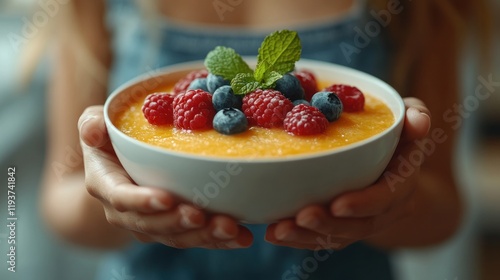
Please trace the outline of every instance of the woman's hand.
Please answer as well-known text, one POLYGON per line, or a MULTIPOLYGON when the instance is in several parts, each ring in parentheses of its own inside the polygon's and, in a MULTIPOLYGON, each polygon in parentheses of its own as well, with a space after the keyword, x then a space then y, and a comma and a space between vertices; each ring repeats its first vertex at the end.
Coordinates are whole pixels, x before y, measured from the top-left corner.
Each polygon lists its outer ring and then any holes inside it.
MULTIPOLYGON (((413 166, 415 170, 410 175, 391 180, 386 176, 382 176, 372 185, 361 190, 342 194, 334 199, 328 207, 317 205, 307 206, 299 212, 294 219, 288 219, 269 226, 266 233, 266 240, 277 245, 313 250, 324 249, 341 249, 359 240, 364 240, 381 233, 397 221, 412 214, 413 208, 413 193, 417 186, 417 179, 419 175, 420 165, 413 166)), ((394 174, 398 175, 402 157, 408 159, 409 154, 416 148, 414 140, 425 138, 430 128, 430 112, 420 100, 413 98, 406 98, 405 103, 407 108, 405 121, 401 140, 393 157, 384 174, 394 174)))
POLYGON ((185 248, 196 247, 216 249, 228 249, 248 247, 252 241, 252 236, 249 230, 242 226, 237 224, 235 220, 227 216, 221 215, 210 216, 190 204, 182 202, 167 191, 156 188, 135 185, 119 162, 110 143, 104 123, 102 106, 94 106, 86 109, 79 119, 80 140, 84 156, 85 172, 85 182, 88 192, 102 203, 107 220, 110 224, 129 231, 139 240, 145 242, 158 242, 176 248, 185 248))

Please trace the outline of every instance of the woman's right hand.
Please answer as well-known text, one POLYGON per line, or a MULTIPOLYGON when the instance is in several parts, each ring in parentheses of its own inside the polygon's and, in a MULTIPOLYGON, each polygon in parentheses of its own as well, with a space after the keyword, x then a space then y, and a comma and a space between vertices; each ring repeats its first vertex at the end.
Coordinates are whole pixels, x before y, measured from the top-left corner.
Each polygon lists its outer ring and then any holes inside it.
POLYGON ((216 214, 210 215, 190 204, 183 202, 170 193, 162 189, 136 185, 122 167, 111 145, 104 122, 102 106, 93 106, 86 109, 80 118, 78 124, 85 168, 85 183, 88 192, 102 203, 107 220, 110 224, 129 231, 139 240, 145 242, 158 242, 176 248, 186 248, 197 247, 215 249, 231 249, 248 247, 252 242, 253 237, 248 229, 238 224, 235 220, 228 216, 216 214))

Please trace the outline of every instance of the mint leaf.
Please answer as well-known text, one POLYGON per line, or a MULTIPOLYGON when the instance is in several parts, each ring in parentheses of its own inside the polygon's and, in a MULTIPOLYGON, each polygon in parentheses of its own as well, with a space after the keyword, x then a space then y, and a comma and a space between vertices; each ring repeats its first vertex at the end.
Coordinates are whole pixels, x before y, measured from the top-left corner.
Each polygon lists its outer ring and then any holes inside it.
POLYGON ((266 63, 265 61, 258 61, 257 67, 256 68, 254 72, 254 78, 259 81, 262 81, 264 78, 269 67, 266 63))
POLYGON ((244 95, 255 90, 261 86, 261 84, 257 81, 255 79, 252 73, 238 73, 231 81, 231 86, 235 95, 244 95))
POLYGON ((275 82, 283 77, 283 75, 275 71, 271 71, 271 72, 266 74, 263 79, 262 84, 262 88, 273 88, 275 84, 275 82))
POLYGON ((284 74, 293 70, 295 66, 295 62, 300 59, 301 51, 301 43, 296 31, 283 30, 282 31, 278 31, 271 34, 265 38, 259 50, 257 65, 256 69, 254 73, 255 80, 261 82, 274 71, 280 74, 284 74))
POLYGON ((237 74, 242 73, 247 73, 251 74, 253 71, 246 63, 242 58, 234 49, 226 47, 218 46, 213 50, 208 53, 206 57, 204 62, 205 66, 210 73, 221 76, 227 80, 232 80, 237 74))
POLYGON ((257 59, 257 66, 254 72, 235 50, 231 48, 219 46, 207 54, 205 61, 205 65, 210 73, 221 76, 225 79, 231 81, 231 86, 235 94, 242 95, 246 94, 259 88, 265 89, 274 87, 276 82, 285 74, 293 70, 295 66, 295 62, 300 59, 301 51, 301 43, 296 31, 283 30, 275 32, 267 36, 259 49, 259 53, 257 59))

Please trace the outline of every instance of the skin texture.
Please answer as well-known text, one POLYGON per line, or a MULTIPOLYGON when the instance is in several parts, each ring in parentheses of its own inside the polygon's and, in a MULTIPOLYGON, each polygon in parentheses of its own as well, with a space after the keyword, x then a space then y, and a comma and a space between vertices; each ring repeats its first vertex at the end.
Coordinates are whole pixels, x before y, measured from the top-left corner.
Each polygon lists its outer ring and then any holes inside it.
MULTIPOLYGON (((198 247, 224 249, 242 248, 250 246, 254 238, 248 230, 226 215, 209 215, 181 201, 164 190, 135 185, 119 163, 111 147, 102 116, 102 107, 107 89, 90 71, 83 69, 84 61, 78 60, 73 39, 62 35, 57 42, 58 50, 55 54, 55 66, 49 94, 49 146, 42 197, 41 209, 50 228, 59 236, 76 244, 101 248, 117 248, 128 244, 135 238, 144 242, 156 242, 178 248, 198 247), (69 151, 75 151, 76 160, 68 162, 69 151), (67 168, 56 168, 55 163, 60 163, 67 168)), ((384 249, 434 245, 450 237, 458 227, 461 215, 461 206, 459 196, 452 179, 451 166, 451 145, 441 145, 434 155, 401 182, 391 187, 383 178, 371 186, 359 191, 344 194, 334 198, 328 207, 312 205, 303 209, 294 218, 269 225, 265 239, 276 245, 315 250, 318 245, 318 237, 328 241, 327 247, 338 249, 360 240, 384 249)), ((107 69, 112 63, 112 53, 104 22, 104 1, 91 1, 75 0, 73 4, 76 12, 75 25, 59 24, 60 34, 79 34, 88 51, 107 69)), ((397 155, 405 157, 416 147, 413 140, 425 138, 430 128, 430 113, 422 102, 415 98, 406 98, 407 111, 402 140, 388 170, 396 174, 398 166, 397 155)), ((451 139, 455 134, 451 131, 446 131, 451 139)))
POLYGON ((354 0, 339 0, 335 1, 323 0, 312 0, 308 1, 298 0, 272 0, 274 1, 260 0, 247 1, 243 0, 215 1, 186 0, 175 3, 175 8, 171 2, 165 1, 159 3, 162 13, 172 20, 189 24, 199 24, 217 26, 242 26, 246 28, 262 28, 274 30, 284 28, 290 25, 296 25, 304 23, 309 23, 313 20, 327 20, 344 12, 352 6, 354 0), (215 3, 227 3, 228 5, 218 5, 215 3), (278 9, 281 13, 275 13, 278 9), (197 10, 192 8, 197 6, 197 10))

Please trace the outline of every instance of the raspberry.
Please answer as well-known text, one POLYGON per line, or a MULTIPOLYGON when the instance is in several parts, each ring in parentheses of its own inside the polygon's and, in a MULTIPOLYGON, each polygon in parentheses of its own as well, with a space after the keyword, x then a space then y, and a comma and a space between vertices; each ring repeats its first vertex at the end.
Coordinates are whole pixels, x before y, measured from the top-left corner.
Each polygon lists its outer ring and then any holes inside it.
POLYGON ((316 78, 313 73, 307 70, 301 69, 303 70, 299 70, 292 73, 299 81, 305 93, 305 100, 310 101, 312 97, 315 93, 319 91, 316 78))
POLYGON ((145 99, 144 103, 142 107, 142 111, 145 117, 149 123, 155 125, 173 124, 173 108, 172 104, 174 99, 173 95, 166 93, 154 93, 148 95, 145 99))
POLYGON ((340 99, 343 104, 344 111, 349 112, 354 112, 363 110, 365 99, 363 93, 357 88, 352 86, 340 84, 335 84, 326 88, 325 91, 334 92, 340 99))
POLYGON ((329 123, 326 118, 320 110, 314 107, 305 104, 301 104, 294 107, 286 116, 284 120, 284 129, 289 133, 297 136, 301 136, 318 134, 323 133, 326 129, 329 123))
POLYGON ((213 118, 216 112, 212 104, 212 95, 207 92, 197 89, 199 90, 189 90, 176 96, 175 97, 173 102, 174 124, 177 128, 189 130, 200 130, 212 128, 212 124, 213 118))
POLYGON ((204 69, 200 69, 202 70, 196 70, 191 72, 181 79, 174 85, 173 92, 176 95, 185 92, 193 81, 196 79, 201 78, 206 78, 208 75, 208 71, 204 69))
POLYGON ((250 124, 267 128, 278 127, 282 126, 285 115, 294 107, 291 101, 278 91, 269 89, 270 90, 264 90, 258 89, 244 96, 242 108, 250 124))

